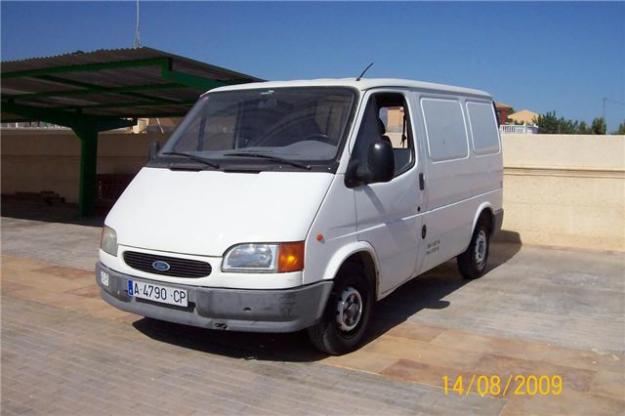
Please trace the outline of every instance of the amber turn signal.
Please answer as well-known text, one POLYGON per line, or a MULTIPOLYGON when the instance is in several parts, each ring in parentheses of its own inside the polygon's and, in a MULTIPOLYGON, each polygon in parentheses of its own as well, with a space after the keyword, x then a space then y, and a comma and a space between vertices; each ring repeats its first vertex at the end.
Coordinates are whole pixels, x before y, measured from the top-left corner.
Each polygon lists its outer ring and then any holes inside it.
POLYGON ((304 241, 298 242, 282 243, 279 245, 278 264, 278 272, 291 272, 304 270, 304 241))

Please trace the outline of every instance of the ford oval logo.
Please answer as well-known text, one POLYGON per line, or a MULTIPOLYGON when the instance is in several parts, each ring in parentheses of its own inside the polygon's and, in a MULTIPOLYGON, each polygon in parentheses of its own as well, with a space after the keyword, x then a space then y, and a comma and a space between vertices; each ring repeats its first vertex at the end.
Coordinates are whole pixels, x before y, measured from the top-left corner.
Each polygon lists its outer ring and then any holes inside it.
POLYGON ((171 267, 169 263, 166 262, 161 260, 157 260, 152 263, 152 266, 156 271, 163 272, 169 271, 171 267))

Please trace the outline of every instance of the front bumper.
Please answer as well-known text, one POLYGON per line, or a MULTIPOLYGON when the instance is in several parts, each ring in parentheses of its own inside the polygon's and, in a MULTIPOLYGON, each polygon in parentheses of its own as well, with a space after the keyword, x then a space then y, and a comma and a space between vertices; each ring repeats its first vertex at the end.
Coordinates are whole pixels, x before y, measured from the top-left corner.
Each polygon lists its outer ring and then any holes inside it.
POLYGON ((101 296, 105 301, 119 309, 155 319, 211 329, 257 332, 293 332, 314 325, 321 317, 332 286, 332 281, 324 281, 309 285, 289 289, 271 290, 214 288, 175 284, 139 278, 117 272, 100 263, 96 263, 96 280, 101 289, 101 296), (185 308, 143 300, 128 296, 127 286, 130 279, 184 289, 188 291, 189 306, 185 308), (108 286, 103 285, 100 277, 103 272, 108 274, 108 286))

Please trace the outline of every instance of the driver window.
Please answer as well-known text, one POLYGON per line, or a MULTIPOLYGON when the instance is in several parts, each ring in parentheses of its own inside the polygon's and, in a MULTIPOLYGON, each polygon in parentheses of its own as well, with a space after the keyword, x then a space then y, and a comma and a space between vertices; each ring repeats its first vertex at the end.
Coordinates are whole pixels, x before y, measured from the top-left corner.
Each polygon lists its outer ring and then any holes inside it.
POLYGON ((366 108, 354 149, 354 155, 362 165, 366 165, 368 150, 371 144, 380 140, 388 141, 392 144, 395 160, 395 177, 414 166, 414 148, 407 106, 403 95, 398 93, 379 93, 371 96, 366 108))

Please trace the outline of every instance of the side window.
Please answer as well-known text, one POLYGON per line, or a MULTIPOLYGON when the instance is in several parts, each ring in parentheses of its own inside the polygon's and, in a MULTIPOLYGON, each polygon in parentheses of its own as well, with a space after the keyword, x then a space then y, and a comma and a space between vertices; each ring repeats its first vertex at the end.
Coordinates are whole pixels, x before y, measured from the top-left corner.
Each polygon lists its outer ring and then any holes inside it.
POLYGON ((427 135, 427 139, 430 158, 434 161, 440 161, 458 159, 468 156, 467 134, 461 106, 459 101, 452 99, 424 98, 421 100, 427 135))
POLYGON ((497 125, 493 111, 493 107, 492 103, 484 102, 468 101, 466 105, 474 151, 479 154, 492 153, 497 153, 499 150, 499 139, 497 129, 497 125))
POLYGON ((370 96, 355 144, 353 157, 357 158, 363 164, 367 164, 367 157, 369 146, 377 141, 384 140, 391 143, 394 151, 395 161, 395 177, 413 167, 415 157, 414 144, 408 111, 404 95, 397 93, 380 93, 370 96))

